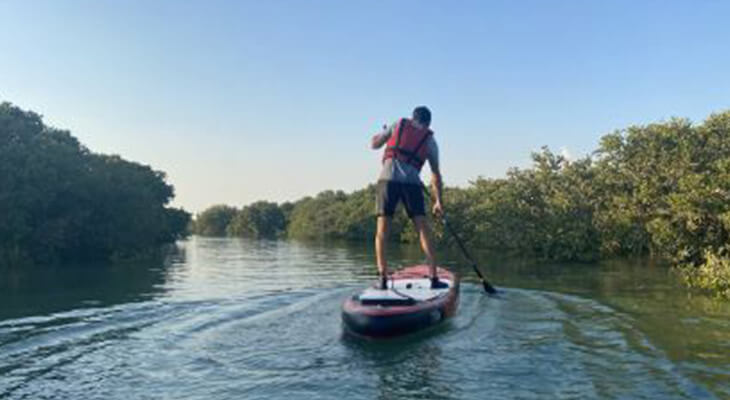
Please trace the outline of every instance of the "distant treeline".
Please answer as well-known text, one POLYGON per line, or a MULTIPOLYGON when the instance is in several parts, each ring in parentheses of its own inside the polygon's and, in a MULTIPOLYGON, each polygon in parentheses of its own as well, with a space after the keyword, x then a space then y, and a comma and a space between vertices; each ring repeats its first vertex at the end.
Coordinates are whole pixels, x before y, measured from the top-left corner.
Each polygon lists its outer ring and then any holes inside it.
MULTIPOLYGON (((446 210, 452 223, 474 247, 554 260, 590 261, 618 256, 647 255, 668 261, 675 265, 689 285, 707 289, 730 298, 730 111, 711 115, 703 124, 695 125, 684 119, 627 128, 604 136, 598 148, 591 156, 571 161, 544 148, 533 156, 532 168, 509 170, 505 178, 493 179, 478 178, 465 188, 448 188, 445 195, 446 210)), ((328 191, 290 203, 257 202, 239 210, 221 205, 212 207, 197 216, 192 227, 196 234, 259 237, 327 238, 371 240, 375 230, 374 207, 375 190, 373 185, 350 194, 328 191)), ((413 240, 413 232, 402 214, 396 218, 393 235, 395 240, 413 240)))
POLYGON ((173 197, 173 187, 165 182, 165 174, 143 165, 125 160, 118 156, 93 153, 68 132, 46 126, 38 114, 18 108, 9 103, 1 103, 0 108, 0 266, 15 265, 28 262, 37 263, 102 260, 133 257, 148 253, 162 244, 171 242, 185 233, 191 217, 186 211, 165 207, 173 197))
MULTIPOLYGON (((324 191, 313 197, 306 197, 295 202, 288 202, 280 204, 264 201, 259 201, 239 209, 225 205, 215 205, 196 215, 191 227, 192 233, 204 236, 233 236, 255 238, 276 238, 315 239, 373 240, 376 224, 374 213, 375 186, 371 185, 363 189, 347 194, 342 191, 324 191)), ((394 219, 392 239, 407 241, 415 237, 404 215, 399 215, 394 219)))

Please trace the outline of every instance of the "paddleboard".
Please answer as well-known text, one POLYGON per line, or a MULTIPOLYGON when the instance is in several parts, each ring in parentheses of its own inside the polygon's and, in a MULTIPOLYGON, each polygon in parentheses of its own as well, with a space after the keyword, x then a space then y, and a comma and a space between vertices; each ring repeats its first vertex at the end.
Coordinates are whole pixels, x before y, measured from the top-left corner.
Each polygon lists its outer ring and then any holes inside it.
POLYGON ((415 332, 438 324, 454 315, 458 306, 459 290, 459 279, 457 275, 441 267, 437 268, 438 279, 448 285, 444 288, 432 289, 427 265, 417 265, 408 267, 394 273, 388 283, 388 289, 384 290, 371 286, 346 299, 342 307, 342 320, 347 331, 357 335, 377 338, 397 336, 415 332))

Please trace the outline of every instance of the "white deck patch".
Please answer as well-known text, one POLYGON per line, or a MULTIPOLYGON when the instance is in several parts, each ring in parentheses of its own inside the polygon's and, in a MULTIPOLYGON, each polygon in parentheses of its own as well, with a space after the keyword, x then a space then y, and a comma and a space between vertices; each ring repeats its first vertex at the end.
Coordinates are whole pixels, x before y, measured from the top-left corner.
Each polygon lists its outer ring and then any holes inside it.
POLYGON ((359 296, 360 300, 369 300, 373 301, 382 300, 396 300, 410 298, 421 301, 433 299, 447 293, 452 285, 452 280, 440 279, 440 281, 448 284, 448 288, 436 289, 430 289, 431 284, 430 279, 424 278, 415 278, 413 279, 406 279, 388 280, 388 290, 382 290, 374 288, 366 288, 359 296))

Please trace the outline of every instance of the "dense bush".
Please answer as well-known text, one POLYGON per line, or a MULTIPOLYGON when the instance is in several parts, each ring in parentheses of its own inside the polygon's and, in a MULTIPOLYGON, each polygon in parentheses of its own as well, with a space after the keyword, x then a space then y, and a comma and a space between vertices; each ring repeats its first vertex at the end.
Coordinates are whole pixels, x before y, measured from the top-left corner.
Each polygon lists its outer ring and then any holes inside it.
POLYGON ((526 170, 511 169, 505 179, 478 179, 465 189, 450 191, 447 201, 452 215, 451 220, 479 247, 516 253, 546 259, 579 260, 593 260, 598 258, 600 245, 597 231, 593 223, 593 188, 590 184, 594 173, 589 159, 580 160, 572 163, 544 148, 541 152, 532 155, 534 167, 526 170))
POLYGON ((191 231, 195 234, 203 236, 225 236, 227 232, 227 227, 238 212, 237 208, 224 205, 214 205, 205 210, 201 213, 197 214, 192 224, 191 231))
POLYGON ((247 237, 252 238, 276 238, 284 234, 286 226, 286 217, 284 211, 275 203, 260 201, 245 207, 234 215, 226 229, 226 233, 231 236, 247 237))
POLYGON ((688 286, 705 290, 713 293, 719 297, 730 299, 730 257, 726 248, 720 254, 710 251, 706 251, 704 261, 700 266, 690 265, 686 265, 680 268, 679 270, 684 281, 688 286))
POLYGON ((166 207, 173 196, 173 187, 165 182, 165 174, 147 166, 127 161, 119 157, 92 153, 68 132, 45 126, 38 114, 22 110, 8 103, 1 103, 0 108, 0 211, 0 265, 11 265, 23 262, 50 262, 74 260, 96 260, 136 255, 172 241, 184 234, 190 217, 185 211, 166 207))
MULTIPOLYGON (((263 201, 257 202, 238 210, 234 208, 220 205, 212 206, 196 216, 193 226, 193 233, 205 236, 230 236, 264 238, 285 237, 308 240, 322 239, 372 240, 375 233, 376 223, 374 215, 375 209, 375 185, 370 185, 364 189, 348 194, 342 191, 324 191, 313 197, 305 197, 293 203, 288 202, 280 205, 263 201)), ((410 240, 413 235, 412 229, 404 215, 400 215, 394 220, 392 239, 397 240, 410 240)))

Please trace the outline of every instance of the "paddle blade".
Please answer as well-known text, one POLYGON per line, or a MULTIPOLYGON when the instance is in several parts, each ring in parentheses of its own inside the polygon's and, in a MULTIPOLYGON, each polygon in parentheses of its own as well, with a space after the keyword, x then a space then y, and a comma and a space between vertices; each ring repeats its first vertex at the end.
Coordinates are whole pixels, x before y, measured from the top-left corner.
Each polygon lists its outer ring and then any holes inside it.
POLYGON ((497 294, 497 290, 490 284, 484 280, 482 280, 483 285, 484 289, 488 294, 493 295, 497 294))

